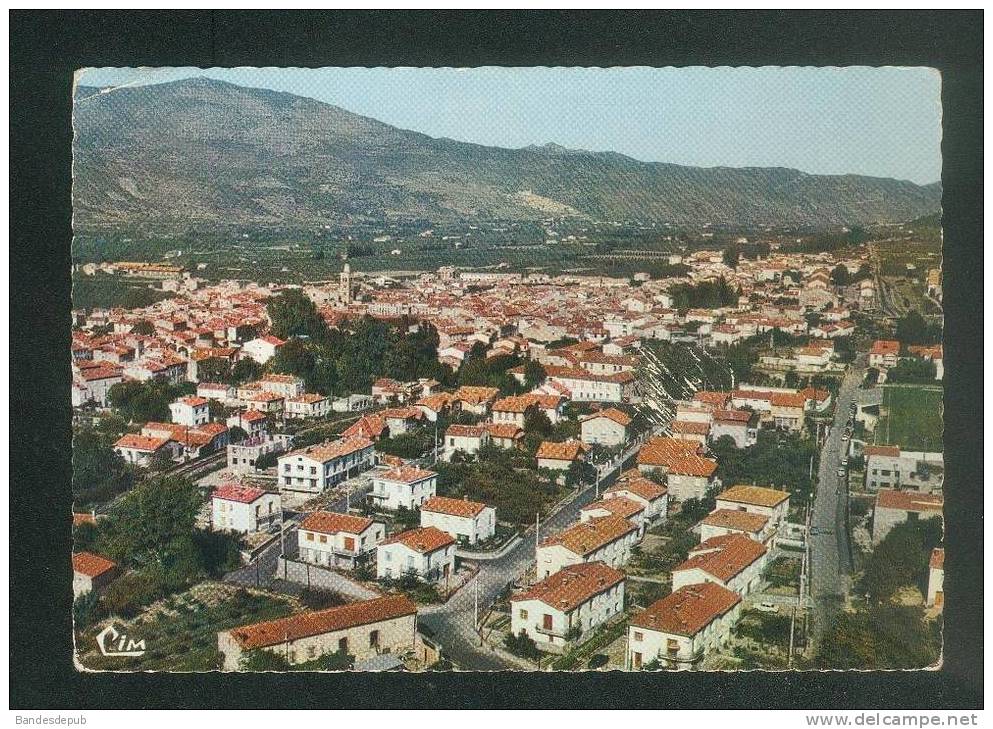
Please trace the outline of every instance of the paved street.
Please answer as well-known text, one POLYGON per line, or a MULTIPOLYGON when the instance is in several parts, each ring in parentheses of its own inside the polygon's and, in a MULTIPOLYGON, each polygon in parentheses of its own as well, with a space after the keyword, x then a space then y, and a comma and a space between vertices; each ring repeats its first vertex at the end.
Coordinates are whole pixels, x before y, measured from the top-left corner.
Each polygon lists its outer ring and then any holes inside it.
MULTIPOLYGON (((535 560, 535 534, 532 526, 524 535, 524 539, 506 554, 497 559, 479 562, 480 571, 478 576, 467 584, 447 604, 422 608, 419 612, 419 622, 430 630, 434 640, 442 645, 447 656, 461 668, 467 670, 506 670, 520 667, 506 661, 487 647, 482 647, 474 627, 476 594, 478 590, 479 613, 481 617, 504 588, 523 574, 535 560)), ((576 522, 581 507, 596 499, 595 485, 588 485, 569 503, 540 525, 539 540, 551 535, 576 522)), ((606 487, 615 480, 623 463, 634 454, 639 444, 635 444, 612 465, 604 469, 600 488, 606 487)))
POLYGON ((821 451, 818 481, 811 520, 810 551, 811 589, 816 617, 818 635, 829 625, 830 621, 843 602, 850 586, 849 581, 852 567, 851 548, 846 524, 847 492, 837 474, 848 441, 843 441, 842 437, 849 414, 849 410, 865 371, 864 363, 857 361, 846 373, 837 396, 834 421, 821 451))

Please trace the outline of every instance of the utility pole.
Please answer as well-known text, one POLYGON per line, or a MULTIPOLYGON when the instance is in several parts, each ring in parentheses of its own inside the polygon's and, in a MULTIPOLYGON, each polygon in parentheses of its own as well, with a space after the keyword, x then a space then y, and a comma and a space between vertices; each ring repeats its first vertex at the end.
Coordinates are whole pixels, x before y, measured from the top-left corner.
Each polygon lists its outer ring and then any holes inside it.
POLYGON ((792 610, 790 629, 790 635, 788 655, 788 663, 787 667, 788 669, 792 667, 794 650, 794 633, 796 614, 796 606, 794 606, 792 610))
POLYGON ((480 635, 480 640, 482 645, 482 637, 481 632, 479 629, 479 612, 478 593, 479 575, 477 574, 474 580, 474 628, 480 635))

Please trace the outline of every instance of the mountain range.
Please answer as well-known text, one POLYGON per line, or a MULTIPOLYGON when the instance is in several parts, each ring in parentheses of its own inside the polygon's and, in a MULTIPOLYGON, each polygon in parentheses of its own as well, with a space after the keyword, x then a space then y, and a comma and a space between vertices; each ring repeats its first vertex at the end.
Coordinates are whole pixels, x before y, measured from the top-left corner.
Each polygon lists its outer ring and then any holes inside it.
POLYGON ((300 228, 328 224, 505 219, 528 220, 567 216, 602 221, 632 220, 687 225, 711 223, 834 225, 905 221, 940 209, 941 183, 921 186, 907 181, 854 175, 815 175, 788 168, 705 168, 639 161, 617 153, 571 150, 552 144, 515 149, 482 146, 400 129, 323 102, 283 92, 243 87, 207 78, 194 78, 168 83, 103 90, 90 87, 77 88, 74 113, 74 218, 78 231, 129 226, 183 228, 236 225, 300 228))

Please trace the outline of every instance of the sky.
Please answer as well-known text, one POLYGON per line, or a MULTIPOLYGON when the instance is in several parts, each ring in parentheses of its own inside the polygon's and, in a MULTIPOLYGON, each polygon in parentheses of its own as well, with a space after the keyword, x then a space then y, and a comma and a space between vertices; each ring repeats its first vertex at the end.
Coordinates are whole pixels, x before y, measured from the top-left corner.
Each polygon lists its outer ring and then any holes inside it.
POLYGON ((551 142, 575 149, 618 152, 640 160, 710 167, 783 166, 818 174, 860 174, 929 183, 940 180, 940 75, 932 69, 887 67, 817 68, 803 67, 781 68, 508 68, 486 67, 474 69, 429 68, 225 69, 88 69, 80 73, 80 83, 95 86, 159 83, 194 76, 207 76, 244 86, 268 88, 314 98, 405 129, 480 144, 514 148, 551 142))

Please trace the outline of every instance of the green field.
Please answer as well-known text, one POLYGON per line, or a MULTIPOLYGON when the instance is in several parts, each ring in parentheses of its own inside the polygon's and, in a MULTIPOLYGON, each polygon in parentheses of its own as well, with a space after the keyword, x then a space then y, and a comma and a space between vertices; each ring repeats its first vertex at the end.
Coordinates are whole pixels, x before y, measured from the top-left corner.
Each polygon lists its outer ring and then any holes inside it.
POLYGON ((880 418, 875 430, 874 438, 876 445, 898 445, 905 449, 914 450, 942 451, 943 415, 943 391, 939 388, 924 386, 913 386, 893 385, 883 387, 883 399, 880 418))

